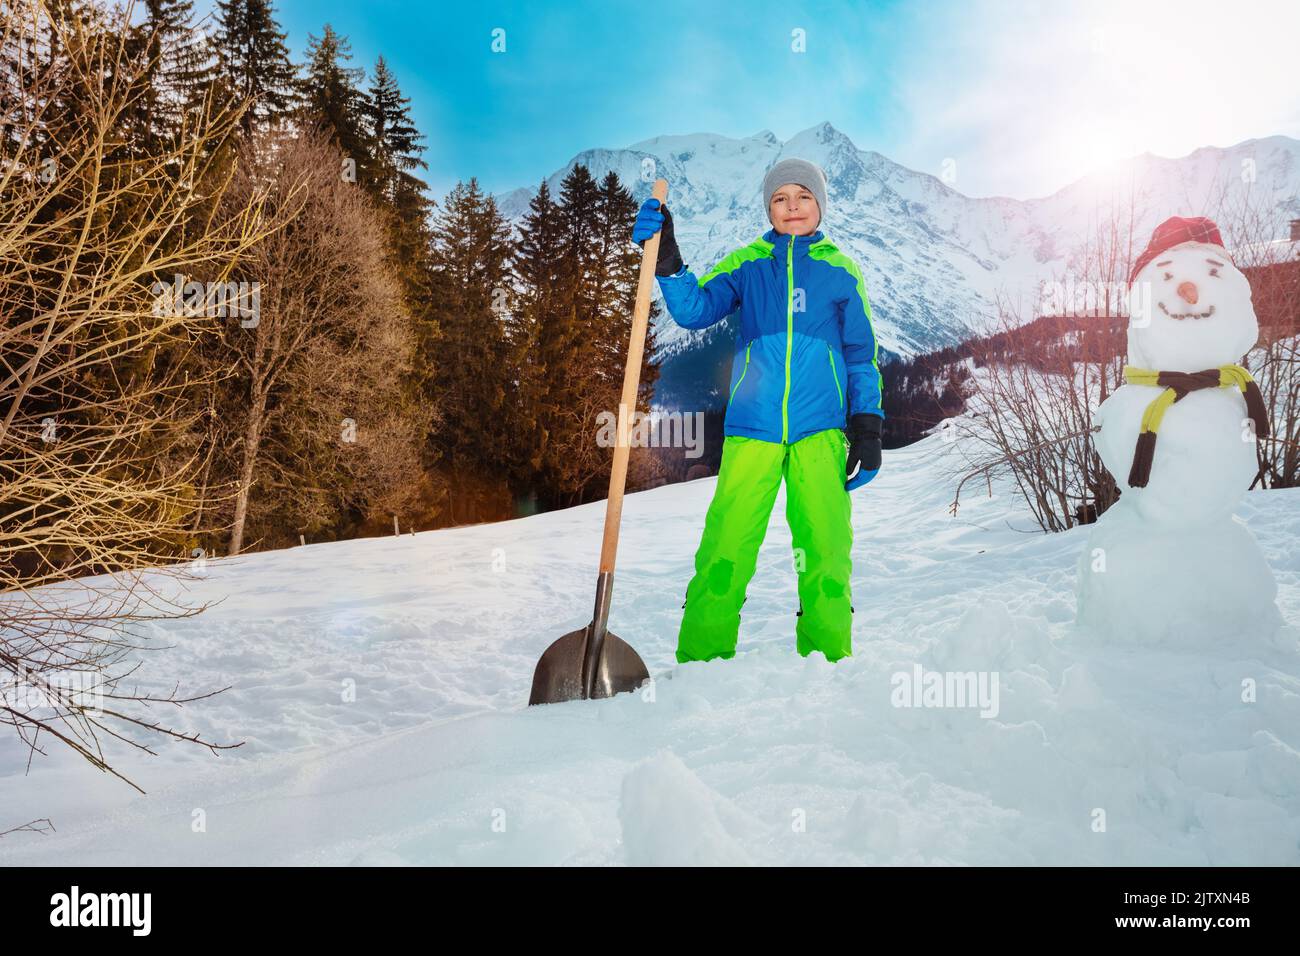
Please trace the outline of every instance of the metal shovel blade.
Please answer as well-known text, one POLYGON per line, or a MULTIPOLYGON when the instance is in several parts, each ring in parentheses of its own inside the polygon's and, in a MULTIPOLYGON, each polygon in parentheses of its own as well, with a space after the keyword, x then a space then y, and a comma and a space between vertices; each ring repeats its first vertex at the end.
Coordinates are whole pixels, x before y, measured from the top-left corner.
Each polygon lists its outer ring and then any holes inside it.
MULTIPOLYGON (((544 652, 535 669, 529 705, 560 702, 584 698, 585 677, 584 666, 589 634, 593 625, 589 624, 559 638, 544 652)), ((618 693, 635 690, 650 677, 648 670, 634 648, 613 633, 606 630, 592 684, 590 699, 608 698, 618 693)))

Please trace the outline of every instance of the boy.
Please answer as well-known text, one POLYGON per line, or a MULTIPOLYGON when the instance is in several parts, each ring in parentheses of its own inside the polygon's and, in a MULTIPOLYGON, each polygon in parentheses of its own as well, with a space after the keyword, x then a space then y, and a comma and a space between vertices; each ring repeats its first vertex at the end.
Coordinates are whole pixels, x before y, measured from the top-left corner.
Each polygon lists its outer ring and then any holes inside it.
POLYGON ((699 280, 682 263, 668 209, 652 198, 641 207, 632 235, 639 244, 662 228, 656 272, 668 313, 684 328, 703 329, 738 311, 740 328, 729 387, 721 467, 686 596, 676 655, 678 662, 734 657, 739 627, 739 614, 782 478, 787 482, 787 516, 797 554, 801 552, 796 650, 805 656, 816 649, 833 661, 851 654, 851 510, 848 492, 874 478, 881 464, 881 386, 876 343, 864 281, 856 264, 829 241, 819 229, 827 205, 825 176, 814 163, 788 158, 772 166, 762 183, 771 229, 752 243, 732 252, 699 280))

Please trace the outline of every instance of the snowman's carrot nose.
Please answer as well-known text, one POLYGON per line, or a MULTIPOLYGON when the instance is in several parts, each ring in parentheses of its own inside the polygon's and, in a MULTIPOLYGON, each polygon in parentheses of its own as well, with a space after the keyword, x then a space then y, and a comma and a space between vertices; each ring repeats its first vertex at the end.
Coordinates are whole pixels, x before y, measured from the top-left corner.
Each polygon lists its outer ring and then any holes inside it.
POLYGON ((1199 293, 1197 287, 1193 282, 1186 281, 1179 284, 1176 291, 1180 298, 1181 298, 1189 304, 1194 305, 1198 302, 1199 293))

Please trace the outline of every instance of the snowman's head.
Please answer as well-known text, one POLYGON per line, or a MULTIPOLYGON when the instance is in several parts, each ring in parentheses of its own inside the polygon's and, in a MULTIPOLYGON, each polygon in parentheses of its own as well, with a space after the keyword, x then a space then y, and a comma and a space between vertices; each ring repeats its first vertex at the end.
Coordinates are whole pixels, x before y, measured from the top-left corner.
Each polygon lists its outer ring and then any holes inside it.
POLYGON ((1252 303, 1251 289, 1245 276, 1234 266, 1221 245, 1191 240, 1160 251, 1136 273, 1130 292, 1129 363, 1158 370, 1193 372, 1239 362, 1258 339, 1258 326, 1252 303))

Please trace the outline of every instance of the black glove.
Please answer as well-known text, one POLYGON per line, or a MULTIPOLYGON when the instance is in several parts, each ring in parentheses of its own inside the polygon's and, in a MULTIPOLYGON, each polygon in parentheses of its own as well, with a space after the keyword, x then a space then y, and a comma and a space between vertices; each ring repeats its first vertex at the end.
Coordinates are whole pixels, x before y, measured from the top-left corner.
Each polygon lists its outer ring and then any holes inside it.
POLYGON ((851 490, 867 483, 875 477, 882 465, 882 448, 881 435, 883 420, 880 416, 868 413, 859 413, 852 416, 845 433, 850 443, 850 447, 846 467, 846 489, 851 490))
POLYGON ((657 276, 667 276, 675 274, 682 269, 683 264, 675 238, 672 217, 667 207, 652 197, 643 202, 633 229, 633 240, 643 247, 646 240, 657 231, 661 233, 655 272, 657 276))

